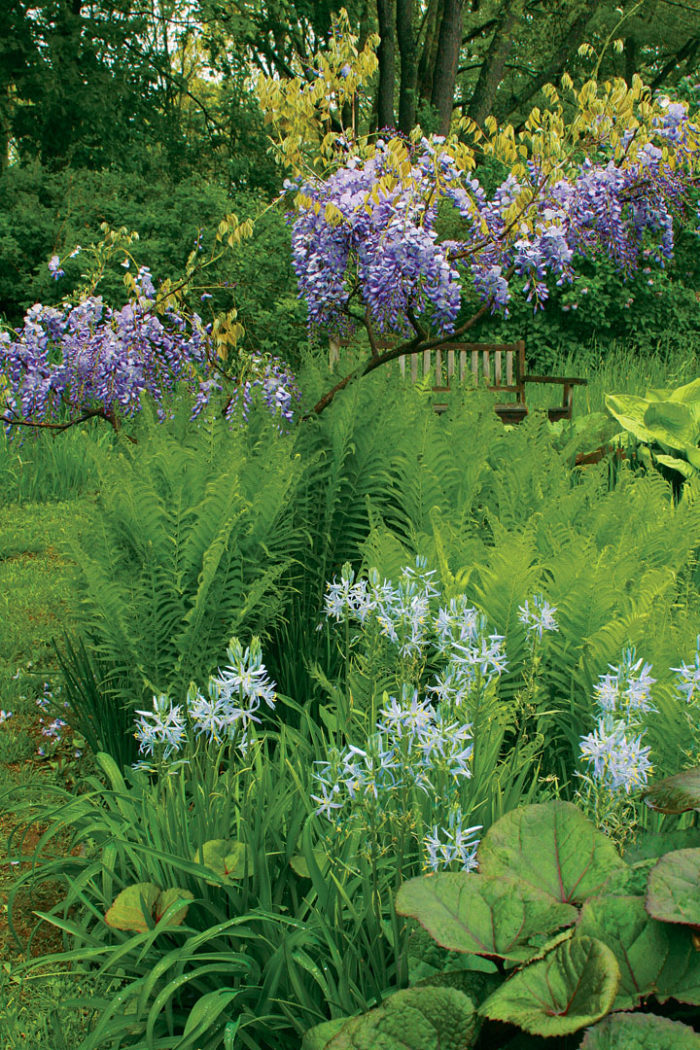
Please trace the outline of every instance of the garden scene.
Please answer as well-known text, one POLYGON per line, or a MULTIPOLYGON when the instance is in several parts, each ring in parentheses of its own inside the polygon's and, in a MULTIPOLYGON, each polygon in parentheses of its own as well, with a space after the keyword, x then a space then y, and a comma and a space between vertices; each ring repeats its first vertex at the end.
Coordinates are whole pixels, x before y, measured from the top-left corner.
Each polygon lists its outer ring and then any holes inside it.
POLYGON ((700 1049, 700 3, 695 0, 361 0, 340 4, 201 0, 4 0, 0 27, 0 1050, 683 1050, 700 1049))

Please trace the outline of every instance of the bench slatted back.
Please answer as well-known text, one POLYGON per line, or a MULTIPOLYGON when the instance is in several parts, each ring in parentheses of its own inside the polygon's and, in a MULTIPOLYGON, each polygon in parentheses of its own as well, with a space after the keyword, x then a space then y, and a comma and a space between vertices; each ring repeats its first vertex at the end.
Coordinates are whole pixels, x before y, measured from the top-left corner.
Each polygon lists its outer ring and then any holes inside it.
MULTIPOLYGON (((492 390, 513 393, 517 402, 525 403, 524 377, 525 373, 525 343, 521 340, 512 344, 452 342, 418 354, 404 355, 398 358, 401 375, 406 377, 407 368, 414 383, 432 373, 434 386, 438 389, 446 390, 456 378, 462 384, 470 374, 475 386, 485 385, 492 390)), ((329 363, 332 369, 339 360, 341 343, 331 340, 329 350, 329 363)), ((379 342, 378 350, 391 349, 391 343, 379 342)))
POLYGON ((398 359, 401 375, 405 376, 409 367, 411 380, 415 382, 432 372, 435 386, 442 389, 449 388, 455 378, 463 384, 470 373, 475 385, 485 384, 491 390, 515 393, 517 401, 525 401, 523 378, 525 374, 525 346, 523 340, 512 344, 493 344, 449 343, 423 353, 403 356, 398 359))

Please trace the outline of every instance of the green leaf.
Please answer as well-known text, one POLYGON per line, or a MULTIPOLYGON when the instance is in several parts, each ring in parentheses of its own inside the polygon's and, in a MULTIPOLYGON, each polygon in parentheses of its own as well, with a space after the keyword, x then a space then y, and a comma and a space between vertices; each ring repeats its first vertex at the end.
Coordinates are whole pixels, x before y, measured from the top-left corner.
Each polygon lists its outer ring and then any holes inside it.
POLYGON ((644 423, 658 441, 679 450, 683 450, 687 445, 695 445, 697 441, 697 426, 693 415, 687 405, 669 400, 662 402, 652 402, 648 407, 644 416, 644 423))
POLYGON ((583 907, 576 934, 594 938, 608 946, 616 957, 621 976, 614 1009, 634 1009, 643 998, 653 993, 669 954, 670 948, 666 930, 662 924, 652 920, 645 910, 643 897, 634 896, 600 896, 589 899, 583 907))
POLYGON ((333 1036, 337 1034, 348 1022, 348 1018, 340 1018, 321 1023, 308 1030, 304 1035, 301 1046, 301 1050, 325 1050, 333 1036))
POLYGON ((641 442, 650 443, 654 440, 654 436, 644 424, 644 416, 649 404, 646 399, 633 395, 622 395, 606 394, 605 399, 605 405, 608 410, 620 423, 623 427, 641 442))
POLYGON ((215 839, 204 843, 201 848, 196 851, 194 858, 195 862, 203 865, 223 878, 232 879, 240 879, 253 873, 251 853, 248 847, 244 842, 231 840, 215 839))
POLYGON ((647 859, 657 859, 674 850, 700 847, 700 828, 693 827, 662 832, 642 832, 634 844, 624 854, 624 860, 629 864, 633 865, 647 859))
POLYGON ((190 1046, 192 1038, 200 1038, 205 1035, 227 1007, 235 1000, 239 993, 238 991, 224 988, 220 988, 202 995, 190 1010, 183 1033, 183 1037, 190 1037, 190 1046))
POLYGON ((700 849, 682 849, 667 854, 659 860, 649 875, 646 906, 650 915, 664 922, 682 924, 700 927, 700 849))
POLYGON ((700 952, 696 947, 692 930, 685 926, 673 924, 661 924, 665 930, 669 945, 669 951, 662 971, 657 979, 656 997, 662 1003, 670 999, 700 1007, 700 952))
POLYGON ((472 973, 476 975, 493 973, 496 967, 495 963, 481 957, 446 950, 440 946, 436 942, 423 927, 416 924, 415 928, 410 933, 406 945, 409 986, 424 981, 429 982, 433 977, 457 971, 472 973))
POLYGON ((140 883, 127 887, 121 891, 105 915, 106 923, 115 929, 134 932, 143 932, 162 920, 169 908, 173 907, 173 911, 164 922, 168 926, 178 926, 183 923, 188 911, 187 903, 195 898, 190 891, 175 887, 162 892, 154 883, 140 883))
POLYGON ((648 806, 653 809, 668 814, 677 814, 691 810, 700 809, 700 767, 695 767, 655 783, 644 791, 642 797, 648 806))
MULTIPOLYGON (((311 875, 306 857, 302 854, 297 854, 292 856, 289 863, 295 873, 303 878, 310 879, 311 875)), ((314 851, 314 857, 317 865, 320 871, 325 874, 329 866, 329 858, 322 850, 314 851)))
POLYGON ((512 961, 523 961, 529 958, 535 949, 529 940, 538 935, 548 935, 563 926, 574 924, 578 911, 573 907, 556 901, 549 895, 511 878, 459 873, 443 873, 411 879, 401 886, 396 899, 396 909, 399 914, 413 917, 423 925, 440 946, 449 950, 503 958, 512 961))
POLYGON ((155 919, 159 924, 171 907, 173 911, 167 917, 167 926, 180 926, 185 920, 188 910, 187 902, 193 901, 194 896, 190 891, 175 887, 160 893, 155 904, 155 919))
POLYGON ((350 1020, 323 1046, 321 1050, 468 1050, 474 1043, 480 1022, 470 998, 456 989, 430 986, 403 990, 388 997, 380 1007, 361 1016, 350 1020))
POLYGON ((679 458, 659 453, 655 453, 654 458, 656 462, 671 469, 676 470, 686 478, 694 477, 695 471, 692 465, 688 462, 679 458))
POLYGON ((514 975, 482 1004, 479 1011, 490 1019, 516 1024, 530 1034, 550 1037, 572 1033, 597 1021, 610 1011, 616 997, 620 973, 614 954, 607 946, 591 938, 577 936, 559 946, 541 961, 531 964, 514 975))
POLYGON ((105 921, 109 926, 123 931, 144 932, 153 924, 153 915, 157 901, 160 895, 160 888, 152 883, 145 882, 129 886, 120 892, 105 915, 105 921))
POLYGON ((596 893, 612 873, 624 867, 624 863, 608 838, 597 830, 572 803, 553 801, 511 811, 492 825, 480 844, 477 855, 480 873, 487 876, 516 878, 539 891, 547 893, 563 903, 579 903, 596 893))
POLYGON ((599 1022, 587 1032, 578 1050, 700 1050, 700 1036, 690 1028, 684 1024, 651 1014, 637 1014, 615 1013, 599 1022))

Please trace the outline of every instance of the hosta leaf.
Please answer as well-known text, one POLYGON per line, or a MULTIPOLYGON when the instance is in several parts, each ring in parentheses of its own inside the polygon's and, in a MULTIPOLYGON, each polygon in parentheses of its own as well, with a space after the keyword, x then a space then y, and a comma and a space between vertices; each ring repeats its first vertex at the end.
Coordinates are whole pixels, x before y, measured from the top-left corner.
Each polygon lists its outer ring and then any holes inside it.
POLYGON ((668 923, 678 923, 700 927, 700 849, 682 849, 667 854, 659 860, 649 875, 646 904, 649 914, 655 918, 668 923))
POLYGON ((644 416, 649 404, 646 399, 633 395, 622 395, 606 394, 605 399, 605 406, 608 410, 621 424, 624 428, 640 441, 650 443, 654 440, 653 435, 644 423, 644 416))
POLYGON ((596 829, 573 803, 553 801, 511 811, 493 825, 481 841, 477 854, 480 873, 488 876, 516 878, 564 903, 578 903, 595 894, 613 872, 624 867, 624 863, 608 838, 596 829))
POLYGON ((239 879, 252 874, 252 860, 248 846, 244 843, 232 840, 217 839, 205 842, 195 855, 194 860, 224 878, 239 879))
POLYGON ((686 478, 692 477, 695 473, 694 467, 687 461, 666 454, 654 453, 655 460, 662 465, 677 471, 686 478))
POLYGON ((676 449, 681 450, 687 446, 696 444, 697 438, 697 425, 688 405, 679 402, 669 401, 650 403, 644 415, 644 423, 657 440, 676 449))
POLYGON ((607 946, 591 938, 578 936, 560 945, 542 960, 527 966, 509 979, 481 1005, 480 1012, 490 1019, 516 1024, 530 1034, 550 1037, 572 1033, 597 1021, 611 1010, 618 988, 620 973, 614 954, 607 946))
POLYGON ((668 814, 677 814, 691 810, 700 809, 700 767, 696 767, 665 779, 645 790, 642 797, 648 806, 653 809, 668 814))
POLYGON ((129 886, 120 892, 107 912, 105 918, 106 923, 112 927, 123 931, 144 932, 153 924, 153 915, 156 903, 160 895, 160 889, 156 884, 146 882, 129 886))
POLYGON ((650 1014, 638 1014, 616 1013, 604 1019, 587 1031, 579 1050, 700 1050, 700 1036, 685 1024, 650 1014))
POLYGON ((688 404, 693 408, 693 402, 697 406, 700 401, 700 378, 696 378, 690 382, 667 392, 666 395, 670 401, 688 404))
POLYGON ((411 879, 402 885, 396 897, 396 908, 399 914, 411 916, 419 921, 442 947, 450 950, 488 956, 496 956, 513 961, 524 961, 532 955, 534 949, 529 941, 538 935, 548 935, 563 926, 573 924, 577 916, 576 908, 556 901, 550 896, 511 878, 491 878, 481 874, 443 873, 411 879))
POLYGON ((468 1050, 474 1043, 479 1023, 471 998, 456 989, 439 987, 423 987, 403 990, 388 997, 380 1007, 368 1013, 350 1020, 323 1046, 321 1050, 468 1050))
POLYGON ((621 976, 614 1009, 634 1009, 641 1000, 654 992, 659 977, 669 956, 670 946, 665 926, 650 918, 646 911, 643 898, 635 896, 601 896, 590 899, 584 904, 576 935, 586 935, 607 945, 615 953, 621 976))
POLYGON ((172 912, 167 918, 167 926, 180 926, 184 921, 188 911, 187 902, 194 900, 193 894, 189 891, 176 887, 164 891, 158 895, 155 905, 155 922, 161 922, 164 916, 172 906, 180 904, 180 907, 174 907, 172 912))

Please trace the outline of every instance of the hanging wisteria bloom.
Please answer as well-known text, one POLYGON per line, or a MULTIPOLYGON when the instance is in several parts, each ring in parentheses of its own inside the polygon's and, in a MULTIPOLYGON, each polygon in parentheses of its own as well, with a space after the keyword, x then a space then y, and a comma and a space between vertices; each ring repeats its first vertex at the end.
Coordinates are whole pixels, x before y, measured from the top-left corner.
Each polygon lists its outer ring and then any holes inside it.
POLYGON ((292 242, 294 267, 311 324, 347 336, 360 316, 379 332, 414 338, 417 320, 445 335, 453 332, 466 283, 491 310, 505 312, 516 289, 538 308, 548 300, 551 285, 572 282, 579 260, 606 254, 627 276, 637 271, 642 253, 662 267, 672 258, 674 243, 672 212, 682 208, 688 176, 681 163, 669 164, 663 147, 672 144, 679 157, 692 156, 683 144, 698 136, 684 105, 665 101, 647 130, 651 138, 638 144, 633 134, 623 154, 595 161, 585 158, 546 175, 534 156, 488 194, 456 152, 438 137, 415 144, 379 142, 374 154, 364 159, 354 156, 326 179, 286 184, 297 192, 292 242), (439 200, 449 203, 462 221, 458 239, 440 241, 436 231, 439 200))
MULTIPOLYGON (((233 387, 224 413, 231 420, 240 408, 244 422, 251 404, 258 394, 270 413, 282 423, 291 421, 301 394, 288 367, 274 358, 250 354, 244 379, 224 376, 210 344, 211 331, 196 314, 188 320, 170 309, 162 319, 154 311, 156 293, 149 270, 141 266, 134 284, 134 298, 126 306, 115 310, 94 296, 76 304, 50 308, 37 303, 27 312, 22 327, 14 331, 0 331, 0 372, 7 381, 1 418, 10 429, 17 424, 62 426, 90 417, 102 417, 117 427, 123 418, 134 416, 142 407, 144 394, 154 400, 159 412, 176 389, 187 389, 194 398, 193 418, 199 415, 215 395, 223 396, 233 387)), ((57 262, 53 276, 61 276, 57 262)))

